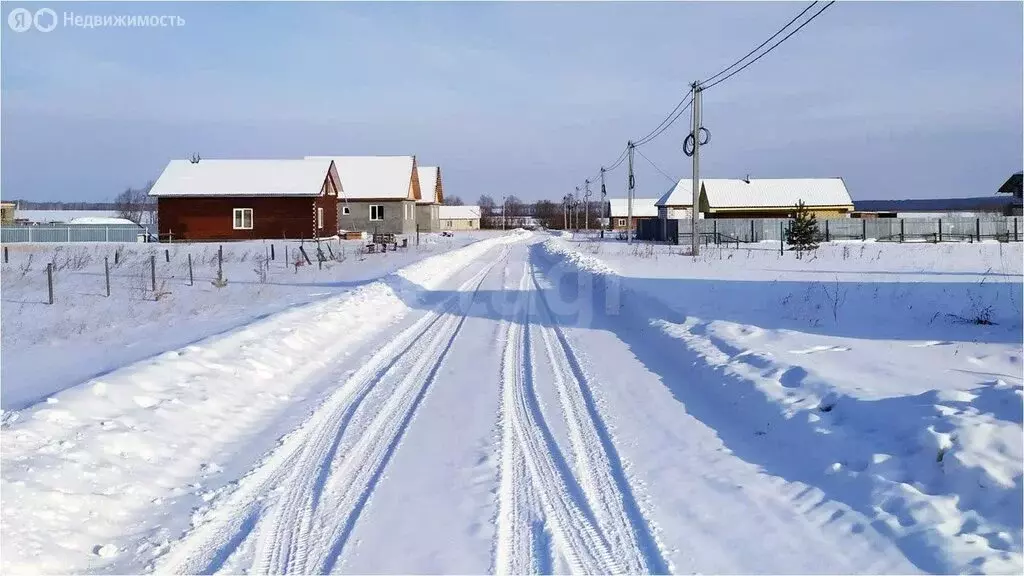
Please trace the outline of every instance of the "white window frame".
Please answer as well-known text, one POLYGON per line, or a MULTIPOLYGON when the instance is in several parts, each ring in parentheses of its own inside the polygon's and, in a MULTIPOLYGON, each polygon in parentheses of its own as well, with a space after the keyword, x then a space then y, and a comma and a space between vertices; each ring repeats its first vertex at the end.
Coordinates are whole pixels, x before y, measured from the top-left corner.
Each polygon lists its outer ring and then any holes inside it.
POLYGON ((317 207, 317 221, 318 229, 324 229, 324 209, 321 207, 317 207))
POLYGON ((452 220, 446 220, 446 227, 448 228, 452 228, 453 222, 452 224, 452 220))
POLYGON ((343 206, 342 209, 342 215, 350 215, 351 211, 349 206, 343 206))
POLYGON ((234 230, 253 230, 253 208, 233 208, 233 218, 232 222, 234 230), (246 226, 246 215, 248 215, 248 226, 246 226))
POLYGON ((625 218, 618 218, 617 221, 618 222, 618 226, 626 226, 627 224, 627 219, 625 218))
POLYGON ((384 221, 384 204, 375 204, 368 207, 370 221, 384 221), (373 216, 375 211, 378 212, 377 217, 373 216))

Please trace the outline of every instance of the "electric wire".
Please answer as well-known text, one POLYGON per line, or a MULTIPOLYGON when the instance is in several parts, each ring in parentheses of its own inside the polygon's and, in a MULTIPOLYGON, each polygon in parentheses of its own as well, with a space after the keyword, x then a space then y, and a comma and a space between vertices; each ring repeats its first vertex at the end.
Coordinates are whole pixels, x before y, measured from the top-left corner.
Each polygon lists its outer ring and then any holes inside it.
POLYGON ((823 12, 834 4, 836 0, 832 0, 806 20, 799 26, 759 55, 755 58, 736 70, 706 86, 702 86, 700 89, 707 90, 721 83, 742 71, 769 53, 812 21, 823 12))

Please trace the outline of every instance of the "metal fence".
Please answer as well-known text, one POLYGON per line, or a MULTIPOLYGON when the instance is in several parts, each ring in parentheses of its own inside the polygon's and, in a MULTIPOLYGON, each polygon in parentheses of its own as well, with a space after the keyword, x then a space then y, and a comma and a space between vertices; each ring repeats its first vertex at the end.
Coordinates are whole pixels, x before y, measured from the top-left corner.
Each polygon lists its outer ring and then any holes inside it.
MULTIPOLYGON (((1019 217, 989 216, 985 217, 914 218, 893 219, 889 218, 870 219, 848 218, 818 220, 818 226, 823 240, 868 240, 906 242, 980 241, 986 239, 1013 242, 1024 240, 1024 224, 1019 217)), ((782 240, 791 219, 703 219, 698 222, 698 231, 704 243, 743 243, 782 240)), ((692 233, 692 220, 654 220, 638 221, 637 238, 643 240, 677 243, 684 237, 686 243, 692 233)))
POLYGON ((116 225, 82 225, 26 225, 4 226, 0 227, 0 243, 19 243, 38 242, 43 243, 66 242, 142 242, 154 240, 155 227, 151 226, 116 225))

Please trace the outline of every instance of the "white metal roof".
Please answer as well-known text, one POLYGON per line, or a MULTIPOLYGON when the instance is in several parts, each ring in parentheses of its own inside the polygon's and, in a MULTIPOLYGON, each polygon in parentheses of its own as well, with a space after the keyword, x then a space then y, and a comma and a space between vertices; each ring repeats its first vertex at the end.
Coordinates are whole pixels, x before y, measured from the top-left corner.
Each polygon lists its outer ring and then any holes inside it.
POLYGON ((343 191, 342 197, 346 199, 399 199, 410 198, 410 187, 413 175, 414 156, 308 156, 305 158, 332 159, 335 163, 343 191))
MULTIPOLYGON (((808 206, 852 206, 853 202, 841 178, 752 179, 713 179, 701 179, 701 185, 710 209, 787 207, 794 206, 801 200, 808 206)), ((657 206, 692 206, 692 180, 687 178, 681 180, 657 201, 657 206)))
POLYGON ((425 204, 430 203, 440 203, 441 199, 437 197, 436 189, 439 173, 438 167, 434 166, 417 166, 420 188, 421 198, 416 202, 425 204))
POLYGON ((671 188, 656 202, 656 206, 684 206, 688 207, 692 206, 692 183, 691 179, 681 179, 671 188))
POLYGON ((439 208, 439 219, 480 219, 481 210, 479 206, 455 206, 441 205, 439 208))
POLYGON ((70 220, 69 224, 96 225, 134 225, 135 223, 128 219, 117 217, 89 216, 87 217, 78 217, 70 220))
POLYGON ((329 171, 330 159, 313 160, 309 159, 233 160, 203 159, 196 163, 186 160, 171 160, 148 194, 155 197, 182 196, 318 196, 329 171))
POLYGON ((799 178, 795 179, 752 179, 748 181, 741 179, 711 179, 701 182, 710 209, 790 207, 797 205, 800 201, 809 206, 852 206, 853 202, 841 178, 799 178))
MULTIPOLYGON (((651 198, 633 198, 633 217, 655 217, 658 215, 656 203, 659 200, 651 198)), ((628 199, 613 198, 615 199, 609 199, 610 207, 610 213, 612 217, 622 217, 624 218, 628 216, 628 199)))

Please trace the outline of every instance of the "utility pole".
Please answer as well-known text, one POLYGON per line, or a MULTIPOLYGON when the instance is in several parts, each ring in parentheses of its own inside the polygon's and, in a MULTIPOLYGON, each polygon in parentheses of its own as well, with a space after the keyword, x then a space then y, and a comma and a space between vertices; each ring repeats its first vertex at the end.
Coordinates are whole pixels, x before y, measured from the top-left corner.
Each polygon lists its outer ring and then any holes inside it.
POLYGON ((568 230, 569 226, 568 225, 568 208, 570 200, 570 195, 563 196, 563 230, 568 230))
MULTIPOLYGON (((601 167, 600 173, 601 181, 601 209, 602 217, 607 217, 606 226, 610 229, 611 224, 610 214, 607 214, 606 205, 606 196, 607 196, 605 184, 605 168, 601 167)), ((601 237, 603 238, 605 226, 602 227, 601 237)))
POLYGON ((591 191, 589 187, 589 178, 585 182, 584 208, 585 218, 585 228, 589 233, 589 199, 591 195, 591 191))
POLYGON ((507 205, 506 196, 503 195, 502 214, 502 230, 504 231, 506 227, 506 213, 507 205))
POLYGON ((633 167, 634 161, 634 144, 630 140, 627 145, 628 153, 628 180, 627 203, 628 228, 627 229, 627 242, 631 245, 633 238, 633 202, 635 182, 633 167))
POLYGON ((691 241, 691 252, 693 256, 697 256, 699 252, 699 234, 698 230, 700 206, 699 152, 701 135, 702 113, 701 107, 702 91, 699 83, 695 81, 692 86, 694 91, 692 113, 693 124, 691 137, 693 138, 692 173, 692 203, 691 212, 692 218, 691 241))
POLYGON ((577 233, 579 229, 578 225, 579 205, 580 188, 576 185, 575 190, 576 192, 574 196, 573 207, 573 218, 574 216, 573 228, 577 233))

